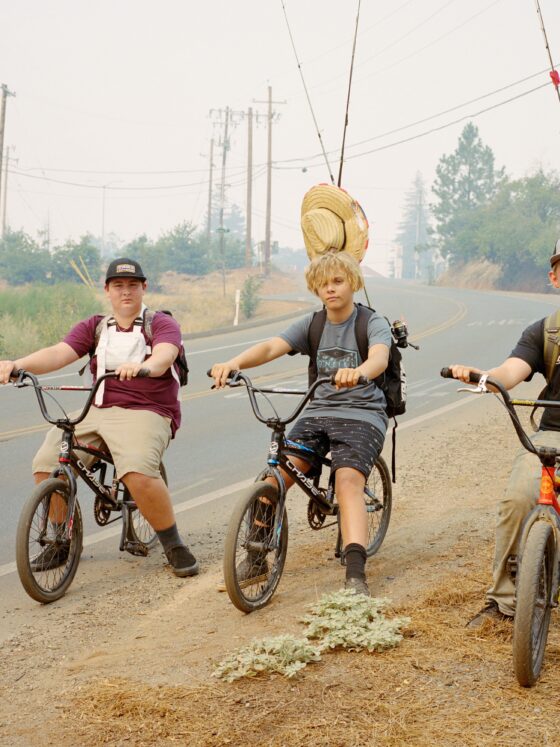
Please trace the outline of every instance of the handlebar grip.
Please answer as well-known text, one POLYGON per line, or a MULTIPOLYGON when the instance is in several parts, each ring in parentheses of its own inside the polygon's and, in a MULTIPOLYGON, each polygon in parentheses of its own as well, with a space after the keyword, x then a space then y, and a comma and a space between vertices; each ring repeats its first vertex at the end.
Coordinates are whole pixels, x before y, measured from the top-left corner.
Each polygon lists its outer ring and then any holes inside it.
POLYGON ((368 378, 364 376, 360 376, 358 379, 358 384, 361 385, 365 385, 371 383, 371 380, 368 378))
POLYGON ((150 376, 150 369, 148 368, 140 368, 137 374, 137 378, 146 378, 150 376))
MULTIPOLYGON (((469 382, 475 384, 479 383, 480 379, 483 374, 478 372, 471 371, 469 375, 469 382)), ((443 367, 440 372, 441 377, 446 378, 454 378, 452 371, 449 367, 443 367)))

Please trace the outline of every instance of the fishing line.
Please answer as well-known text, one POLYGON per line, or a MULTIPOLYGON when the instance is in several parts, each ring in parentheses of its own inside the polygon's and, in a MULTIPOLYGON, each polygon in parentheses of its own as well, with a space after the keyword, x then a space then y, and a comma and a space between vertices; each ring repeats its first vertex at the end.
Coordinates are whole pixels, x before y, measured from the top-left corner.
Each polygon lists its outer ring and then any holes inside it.
POLYGON ((345 117, 341 150, 339 171, 338 180, 338 186, 341 187, 342 172, 344 157, 344 152, 347 128, 348 124, 348 115, 350 99, 354 62, 360 12, 361 0, 358 0, 358 6, 352 52, 349 78, 345 117))
POLYGON ((301 64, 298 56, 286 11, 284 0, 281 0, 281 2, 287 27, 298 68, 305 92, 313 120, 321 146, 322 151, 327 167, 331 182, 334 186, 334 178, 324 145, 320 130, 317 121, 305 81, 301 64))

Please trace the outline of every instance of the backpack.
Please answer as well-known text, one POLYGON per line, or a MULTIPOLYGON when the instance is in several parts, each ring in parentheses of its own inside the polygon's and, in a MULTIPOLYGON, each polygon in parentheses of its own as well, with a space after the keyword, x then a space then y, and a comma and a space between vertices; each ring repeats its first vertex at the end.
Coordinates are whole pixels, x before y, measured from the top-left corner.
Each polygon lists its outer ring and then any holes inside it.
MULTIPOLYGON (((549 315, 544 322, 543 339, 544 337, 543 353, 545 368, 545 373, 546 385, 538 396, 538 400, 546 396, 550 385, 560 353, 560 309, 549 315)), ((533 417, 538 407, 534 407, 531 412, 530 420, 534 431, 538 431, 538 427, 533 417)))
MULTIPOLYGON (((188 379, 189 369, 183 344, 182 343, 179 352, 174 363, 178 377, 180 386, 182 387, 188 385, 188 379)), ((148 342, 151 345, 153 339, 152 328, 152 324, 156 311, 145 309, 143 314, 142 321, 143 328, 148 342)), ((93 347, 89 352, 90 360, 94 357, 100 338, 103 326, 113 316, 109 315, 102 318, 98 323, 96 327, 93 347)), ((172 311, 162 309, 161 312, 173 317, 172 311)), ((81 369, 80 374, 85 370, 85 366, 81 369)))
MULTIPOLYGON (((396 480, 396 432, 397 425, 396 416, 403 414, 406 410, 407 387, 406 374, 402 360, 402 355, 399 348, 408 346, 417 347, 408 342, 406 326, 399 320, 392 323, 385 317, 390 326, 392 339, 390 348, 388 365, 385 371, 374 380, 377 386, 384 392, 386 400, 386 413, 394 422, 392 434, 392 482, 396 480)), ((309 386, 318 378, 317 361, 317 352, 326 321, 326 308, 314 313, 311 322, 308 332, 308 339, 310 354, 308 373, 309 386)), ((357 311, 354 330, 359 352, 362 362, 367 360, 369 350, 367 328, 369 319, 375 310, 368 306, 356 303, 357 311)))

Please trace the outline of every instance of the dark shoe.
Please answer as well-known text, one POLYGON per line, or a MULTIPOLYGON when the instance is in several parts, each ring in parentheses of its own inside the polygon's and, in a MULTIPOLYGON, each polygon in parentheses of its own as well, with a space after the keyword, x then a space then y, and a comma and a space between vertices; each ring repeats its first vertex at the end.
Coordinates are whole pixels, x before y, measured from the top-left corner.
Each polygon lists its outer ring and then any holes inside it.
POLYGON ((492 599, 466 624, 467 629, 476 630, 482 628, 487 621, 493 622, 507 620, 513 620, 513 617, 505 614, 501 612, 496 601, 492 599))
POLYGON ((33 572, 41 572, 55 569, 59 567, 63 566, 67 563, 69 555, 69 544, 53 544, 46 545, 42 551, 30 562, 30 567, 33 572))
POLYGON ((371 596, 369 588, 366 581, 362 579, 354 577, 349 577, 351 578, 346 579, 344 587, 346 589, 353 589, 356 594, 360 594, 369 597, 371 596))
POLYGON ((185 577, 197 575, 199 571, 198 563, 188 547, 184 545, 179 545, 165 552, 167 558, 174 574, 179 577, 185 577))

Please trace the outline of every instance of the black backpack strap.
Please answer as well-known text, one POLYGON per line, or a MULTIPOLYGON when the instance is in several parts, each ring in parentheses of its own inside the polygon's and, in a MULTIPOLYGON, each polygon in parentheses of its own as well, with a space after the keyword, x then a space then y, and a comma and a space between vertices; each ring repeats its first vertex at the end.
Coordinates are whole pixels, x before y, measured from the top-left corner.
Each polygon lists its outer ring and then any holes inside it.
POLYGON ((367 360, 369 352, 368 329, 368 322, 374 310, 359 303, 357 303, 357 312, 355 324, 355 335, 360 356, 363 363, 367 360))
MULTIPOLYGON (((538 396, 538 399, 544 399, 550 396, 551 382, 555 372, 556 364, 560 351, 560 309, 549 315, 543 322, 543 354, 545 366, 545 378, 547 383, 538 396)), ((530 420, 533 430, 537 433, 538 427, 535 418, 537 407, 533 407, 530 416, 530 420)))
POLYGON ((324 308, 313 314, 308 331, 309 359, 308 372, 308 381, 309 387, 318 378, 317 362, 317 355, 318 349, 325 325, 326 321, 326 309, 324 308))

